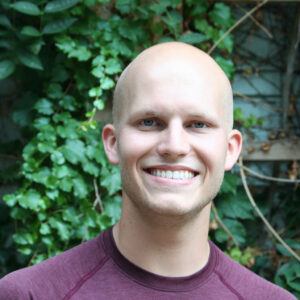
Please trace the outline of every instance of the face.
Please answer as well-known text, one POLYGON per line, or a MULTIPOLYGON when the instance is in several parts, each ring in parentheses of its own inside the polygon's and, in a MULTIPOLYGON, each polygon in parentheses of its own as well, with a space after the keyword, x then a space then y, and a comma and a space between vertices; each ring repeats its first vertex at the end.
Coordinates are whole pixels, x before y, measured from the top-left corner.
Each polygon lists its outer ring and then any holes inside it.
POLYGON ((107 155, 111 162, 120 165, 123 188, 123 202, 132 204, 145 213, 152 213, 171 216, 185 216, 197 213, 213 199, 220 188, 225 170, 230 169, 238 156, 240 139, 239 132, 228 130, 222 94, 212 81, 204 76, 191 76, 187 74, 176 72, 171 74, 167 69, 165 73, 160 72, 136 80, 128 91, 125 104, 126 110, 122 114, 118 124, 117 130, 111 124, 104 127, 103 138, 107 155))

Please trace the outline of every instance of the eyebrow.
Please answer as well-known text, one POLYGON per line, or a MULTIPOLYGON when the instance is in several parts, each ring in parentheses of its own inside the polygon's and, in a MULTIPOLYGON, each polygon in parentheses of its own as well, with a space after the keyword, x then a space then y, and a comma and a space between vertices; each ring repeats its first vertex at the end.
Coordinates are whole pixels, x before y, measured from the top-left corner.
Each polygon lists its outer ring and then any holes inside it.
MULTIPOLYGON (((142 109, 133 113, 133 114, 131 117, 131 119, 135 119, 141 116, 146 117, 158 117, 162 115, 164 115, 164 113, 160 111, 152 109, 142 109)), ((187 112, 185 112, 188 116, 189 118, 194 119, 201 119, 206 121, 212 125, 219 125, 220 122, 213 116, 212 115, 202 114, 201 113, 197 114, 193 113, 189 114, 188 110, 187 112)))

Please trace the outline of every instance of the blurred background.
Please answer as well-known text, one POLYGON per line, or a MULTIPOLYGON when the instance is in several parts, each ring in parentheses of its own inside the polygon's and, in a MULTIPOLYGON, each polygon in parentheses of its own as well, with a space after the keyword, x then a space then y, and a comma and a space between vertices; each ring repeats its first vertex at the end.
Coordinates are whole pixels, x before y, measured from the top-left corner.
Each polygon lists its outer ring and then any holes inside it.
POLYGON ((220 248, 237 261, 269 280, 287 289, 300 299, 300 229, 299 225, 300 199, 299 185, 300 137, 300 67, 299 52, 300 30, 300 1, 280 0, 251 1, 167 0, 114 0, 34 0, 18 1, 2 0, 0 4, 0 165, 0 277, 16 269, 40 262, 91 238, 113 225, 119 219, 121 207, 121 185, 118 167, 110 165, 106 159, 101 141, 101 126, 111 120, 111 103, 114 86, 122 70, 142 50, 154 44, 174 40, 192 44, 209 53, 222 68, 231 81, 233 86, 235 127, 242 131, 244 139, 243 153, 234 171, 226 173, 221 190, 214 203, 210 226, 210 237, 220 248))

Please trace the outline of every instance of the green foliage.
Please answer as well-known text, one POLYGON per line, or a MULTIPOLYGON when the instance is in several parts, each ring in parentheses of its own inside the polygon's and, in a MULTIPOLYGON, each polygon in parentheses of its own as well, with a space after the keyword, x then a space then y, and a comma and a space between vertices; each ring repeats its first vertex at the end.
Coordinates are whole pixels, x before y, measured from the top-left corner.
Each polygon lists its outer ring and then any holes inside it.
MULTIPOLYGON (((1 145, 7 154, 12 154, 11 149, 17 149, 14 154, 22 157, 23 161, 13 168, 0 171, 0 178, 5 182, 12 181, 19 186, 16 192, 4 196, 6 215, 0 231, 1 235, 0 262, 4 273, 25 263, 29 258, 32 265, 97 235, 118 221, 121 210, 121 184, 118 166, 111 166, 106 159, 101 141, 102 123, 94 120, 97 110, 103 110, 112 97, 112 90, 121 71, 140 51, 156 43, 175 40, 192 44, 206 51, 235 23, 228 5, 221 3, 210 3, 205 0, 160 0, 156 1, 124 0, 111 1, 105 0, 89 0, 17 1, 13 3, 7 0, 0 2, 0 80, 6 79, 19 83, 12 119, 22 132, 22 138, 17 144, 1 145), (23 256, 11 251, 15 246, 23 256), (2 257, 11 265, 6 267, 2 257), (9 238, 13 231, 13 239, 9 238)), ((221 190, 216 202, 220 217, 234 235, 241 248, 254 244, 248 234, 258 219, 247 200, 238 187, 239 180, 236 175, 226 174, 221 190)), ((229 255, 244 265, 252 266, 249 261, 256 259, 254 251, 234 249, 231 239, 223 229, 219 228, 210 235, 223 249, 227 247, 229 255)), ((298 282, 300 276, 296 265, 278 245, 278 250, 289 260, 278 269, 275 282, 291 290, 299 291, 298 282)), ((230 79, 234 77, 234 65, 230 56, 233 50, 233 37, 230 33, 217 47, 213 57, 230 79)), ((239 110, 235 110, 235 120, 246 129, 261 122, 254 116, 247 117, 239 110)), ((268 260, 269 256, 260 256, 262 262, 268 260)), ((292 228, 296 221, 290 217, 291 223, 292 228)), ((293 215, 286 212, 285 218, 293 215)), ((289 238, 294 241, 294 235, 289 238)))

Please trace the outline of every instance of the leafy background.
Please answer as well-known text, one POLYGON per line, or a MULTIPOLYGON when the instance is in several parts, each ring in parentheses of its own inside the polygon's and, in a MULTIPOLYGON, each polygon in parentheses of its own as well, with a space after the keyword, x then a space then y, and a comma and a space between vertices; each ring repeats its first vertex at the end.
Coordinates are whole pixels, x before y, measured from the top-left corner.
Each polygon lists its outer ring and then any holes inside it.
MULTIPOLYGON (((113 89, 122 69, 142 50, 156 43, 175 40, 193 44, 206 52, 236 21, 231 14, 231 8, 223 3, 210 3, 204 0, 176 0, 142 1, 119 0, 115 1, 97 0, 38 0, 16 1, 2 0, 0 6, 0 86, 13 86, 5 102, 20 133, 20 137, 14 140, 1 142, 1 157, 14 158, 14 164, 4 165, 0 172, 0 178, 4 186, 15 185, 15 191, 5 195, 0 203, 0 271, 2 275, 20 267, 40 262, 95 236, 115 223, 120 216, 121 204, 121 184, 118 167, 109 164, 105 156, 101 139, 101 130, 104 119, 95 118, 97 112, 110 108, 113 89)), ((219 216, 235 238, 237 245, 217 221, 216 215, 212 213, 210 238, 233 258, 262 276, 289 290, 299 297, 300 293, 300 265, 264 228, 239 184, 239 176, 229 172, 225 177, 221 190, 215 202, 219 216)), ((277 230, 284 228, 283 234, 290 246, 299 251, 300 247, 297 225, 297 215, 299 190, 289 190, 273 199, 282 207, 280 215, 274 215, 263 202, 264 194, 258 190, 256 195, 260 208, 265 215, 271 218, 277 230), (286 201, 287 197, 294 199, 292 207, 286 201)), ((234 39, 229 33, 217 47, 212 56, 223 69, 229 78, 233 79, 235 67, 232 58, 234 39)), ((261 120, 246 118, 239 108, 235 113, 238 127, 244 130, 254 125, 260 126, 261 120)))

